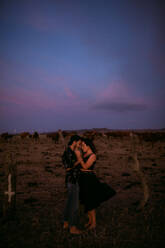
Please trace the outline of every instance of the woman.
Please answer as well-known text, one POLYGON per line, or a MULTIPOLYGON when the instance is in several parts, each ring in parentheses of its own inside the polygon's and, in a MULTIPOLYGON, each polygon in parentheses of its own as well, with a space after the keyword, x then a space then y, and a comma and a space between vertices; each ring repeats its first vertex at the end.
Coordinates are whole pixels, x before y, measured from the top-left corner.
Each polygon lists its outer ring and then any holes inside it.
POLYGON ((82 140, 82 145, 83 157, 81 154, 78 150, 74 150, 77 157, 77 159, 81 165, 82 166, 81 171, 79 178, 80 194, 80 200, 81 204, 83 204, 85 208, 85 212, 87 212, 89 220, 86 226, 89 229, 94 229, 96 226, 96 213, 95 209, 100 205, 100 203, 107 200, 116 194, 115 190, 114 190, 109 186, 105 183, 101 183, 96 176, 94 172, 94 168, 96 161, 96 150, 94 145, 91 140, 90 140, 86 138, 82 140))

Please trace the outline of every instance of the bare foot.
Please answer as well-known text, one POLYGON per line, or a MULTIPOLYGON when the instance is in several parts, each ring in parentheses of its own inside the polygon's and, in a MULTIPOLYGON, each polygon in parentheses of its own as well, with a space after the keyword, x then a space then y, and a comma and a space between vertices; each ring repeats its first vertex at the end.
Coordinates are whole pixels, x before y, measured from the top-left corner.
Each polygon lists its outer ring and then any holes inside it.
POLYGON ((84 225, 85 227, 86 228, 87 228, 92 224, 89 222, 84 225))
POLYGON ((81 234, 83 232, 77 228, 78 227, 73 226, 71 227, 70 228, 70 233, 73 234, 81 234))
POLYGON ((63 227, 63 229, 68 229, 69 227, 69 223, 68 222, 64 222, 63 227))
POLYGON ((96 224, 92 224, 89 226, 88 227, 87 229, 89 230, 92 230, 96 228, 96 224))

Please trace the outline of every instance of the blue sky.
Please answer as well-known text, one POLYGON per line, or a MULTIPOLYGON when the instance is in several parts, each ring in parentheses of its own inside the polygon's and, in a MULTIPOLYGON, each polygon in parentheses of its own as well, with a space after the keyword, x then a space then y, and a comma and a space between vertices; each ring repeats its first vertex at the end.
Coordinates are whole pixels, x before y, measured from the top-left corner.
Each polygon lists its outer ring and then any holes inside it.
POLYGON ((32 1, 18 0, 13 1, 2 0, 0 6, 0 28, 1 32, 0 63, 0 132, 16 130, 20 132, 25 130, 32 131, 36 130, 40 132, 61 129, 106 128, 120 129, 135 128, 165 128, 165 117, 164 112, 165 102, 164 98, 165 92, 165 56, 164 11, 165 7, 163 1, 152 1, 94 0, 77 0, 73 1, 61 0, 49 0, 45 1, 39 0, 32 1))

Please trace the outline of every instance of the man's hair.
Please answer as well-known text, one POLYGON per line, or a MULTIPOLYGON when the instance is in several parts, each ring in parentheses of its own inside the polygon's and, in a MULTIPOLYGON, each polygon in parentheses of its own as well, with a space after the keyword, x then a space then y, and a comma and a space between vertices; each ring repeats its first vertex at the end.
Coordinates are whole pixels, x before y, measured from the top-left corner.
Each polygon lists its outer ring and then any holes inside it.
POLYGON ((68 146, 72 145, 75 140, 76 142, 82 139, 79 135, 73 135, 73 137, 72 135, 68 144, 68 146))

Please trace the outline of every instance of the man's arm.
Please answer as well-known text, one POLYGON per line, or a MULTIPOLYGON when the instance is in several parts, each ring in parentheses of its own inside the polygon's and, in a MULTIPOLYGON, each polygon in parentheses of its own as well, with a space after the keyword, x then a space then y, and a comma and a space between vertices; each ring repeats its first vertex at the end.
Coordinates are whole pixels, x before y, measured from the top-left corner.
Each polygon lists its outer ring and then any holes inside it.
POLYGON ((81 163, 77 160, 74 164, 73 168, 77 166, 77 165, 81 163))

